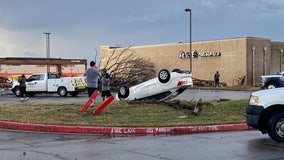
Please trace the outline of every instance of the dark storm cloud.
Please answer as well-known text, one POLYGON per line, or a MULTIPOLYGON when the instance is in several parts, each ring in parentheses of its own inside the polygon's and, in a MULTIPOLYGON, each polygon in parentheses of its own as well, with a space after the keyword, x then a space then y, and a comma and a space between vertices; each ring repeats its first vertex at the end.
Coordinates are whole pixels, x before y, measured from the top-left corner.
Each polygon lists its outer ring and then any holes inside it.
POLYGON ((94 49, 99 50, 100 45, 108 45, 113 46, 117 44, 128 45, 150 45, 168 43, 174 43, 182 41, 188 41, 189 29, 189 14, 183 11, 186 8, 192 8, 192 31, 193 41, 219 39, 246 36, 252 36, 267 37, 273 40, 283 40, 284 36, 282 32, 283 26, 282 20, 284 15, 284 1, 280 0, 256 0, 252 1, 242 0, 148 0, 141 1, 123 0, 44 0, 0 0, 0 50, 3 55, 13 55, 17 56, 26 55, 34 56, 41 55, 45 55, 45 38, 42 32, 52 32, 51 39, 52 54, 58 57, 79 58, 89 58, 94 49))

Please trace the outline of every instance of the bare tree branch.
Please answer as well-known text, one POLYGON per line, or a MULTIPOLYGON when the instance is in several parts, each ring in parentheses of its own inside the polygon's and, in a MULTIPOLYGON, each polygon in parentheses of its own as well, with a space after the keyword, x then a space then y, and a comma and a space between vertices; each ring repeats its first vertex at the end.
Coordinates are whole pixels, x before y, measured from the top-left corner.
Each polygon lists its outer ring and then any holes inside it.
POLYGON ((137 84, 138 77, 139 78, 143 81, 145 81, 154 77, 155 76, 155 72, 154 65, 153 63, 135 55, 130 49, 130 47, 123 48, 117 47, 117 49, 113 49, 112 53, 111 53, 106 61, 105 65, 101 69, 104 70, 108 72, 113 78, 113 83, 111 83, 115 86, 118 86, 124 83, 126 83, 129 85, 133 85, 137 84))

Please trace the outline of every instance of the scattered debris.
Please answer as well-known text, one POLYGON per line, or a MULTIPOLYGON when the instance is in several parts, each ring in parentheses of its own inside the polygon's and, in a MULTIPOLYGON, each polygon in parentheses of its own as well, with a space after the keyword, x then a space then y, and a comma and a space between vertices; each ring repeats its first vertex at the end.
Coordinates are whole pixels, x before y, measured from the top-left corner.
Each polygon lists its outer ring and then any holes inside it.
MULTIPOLYGON (((197 115, 202 110, 202 106, 205 105, 207 106, 210 105, 207 101, 207 103, 202 103, 202 99, 200 98, 197 104, 192 104, 192 99, 190 102, 186 103, 181 103, 183 102, 179 100, 165 101, 160 101, 150 100, 132 101, 128 101, 128 104, 144 105, 145 104, 153 104, 164 105, 175 108, 176 109, 181 109, 192 110, 192 114, 197 115)), ((182 118, 184 118, 183 116, 182 118)))
POLYGON ((198 102, 194 107, 192 111, 192 114, 197 115, 200 110, 202 109, 202 104, 203 106, 202 102, 202 99, 200 98, 198 102))
POLYGON ((230 99, 221 99, 217 100, 217 102, 221 102, 230 101, 230 99))
MULTIPOLYGON (((192 77, 193 83, 194 86, 201 87, 207 87, 214 86, 214 80, 204 80, 192 77)), ((220 82, 219 85, 225 87, 223 86, 227 86, 226 83, 224 83, 220 82)))
POLYGON ((180 116, 177 118, 182 119, 188 118, 188 116, 180 116))
POLYGON ((12 95, 13 94, 10 88, 0 88, 0 96, 7 95, 12 95))
POLYGON ((6 77, 0 76, 0 88, 7 89, 12 87, 12 82, 13 84, 12 80, 6 77))

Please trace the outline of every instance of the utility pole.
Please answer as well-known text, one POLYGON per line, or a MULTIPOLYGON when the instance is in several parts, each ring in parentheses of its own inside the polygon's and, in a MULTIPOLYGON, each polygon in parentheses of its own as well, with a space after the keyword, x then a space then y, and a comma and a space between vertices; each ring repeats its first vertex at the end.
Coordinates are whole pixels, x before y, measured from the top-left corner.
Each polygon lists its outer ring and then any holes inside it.
MULTIPOLYGON (((47 58, 50 58, 50 34, 52 33, 48 32, 44 32, 42 33, 46 35, 46 48, 47 58)), ((50 67, 51 66, 47 65, 47 72, 50 72, 50 67)))
POLYGON ((187 8, 186 7, 185 12, 188 12, 189 14, 189 28, 190 42, 189 53, 190 51, 190 71, 192 74, 192 55, 193 57, 192 52, 192 16, 191 9, 187 8))

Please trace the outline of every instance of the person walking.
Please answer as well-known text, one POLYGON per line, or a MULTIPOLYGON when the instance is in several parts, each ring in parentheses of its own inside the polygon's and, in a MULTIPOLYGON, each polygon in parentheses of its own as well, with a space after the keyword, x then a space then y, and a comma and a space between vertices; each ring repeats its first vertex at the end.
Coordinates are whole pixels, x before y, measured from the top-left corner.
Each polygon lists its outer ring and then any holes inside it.
POLYGON ((214 81, 215 87, 218 87, 219 85, 219 81, 220 75, 218 71, 217 70, 214 76, 214 81))
POLYGON ((21 99, 20 100, 22 101, 30 99, 29 98, 26 91, 26 78, 24 74, 22 74, 19 79, 18 81, 20 84, 20 88, 21 94, 20 95, 21 99))
POLYGON ((105 70, 102 75, 102 80, 101 78, 102 86, 102 91, 101 96, 103 100, 104 101, 105 101, 105 97, 107 97, 107 98, 111 96, 110 86, 111 78, 110 80, 110 76, 105 70))
MULTIPOLYGON (((95 92, 93 91, 98 90, 98 80, 100 76, 100 73, 96 66, 95 67, 96 63, 93 61, 90 62, 90 66, 86 71, 87 87, 88 96, 91 97, 91 95, 95 92)), ((93 100, 90 106, 90 108, 94 107, 94 100, 93 100)))

